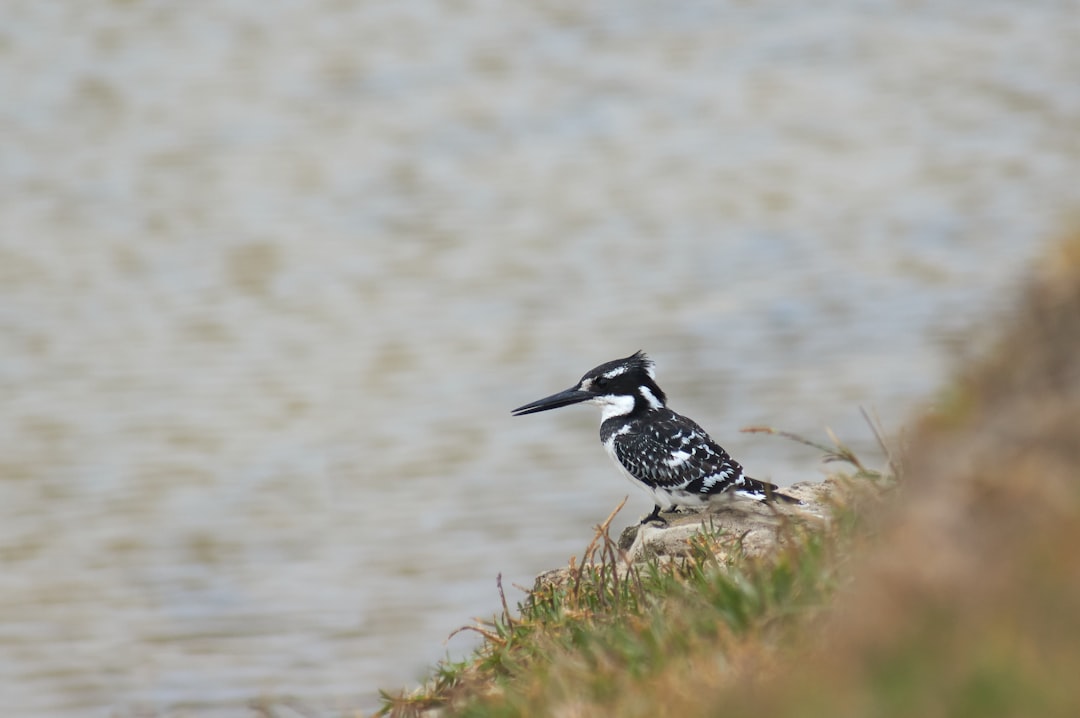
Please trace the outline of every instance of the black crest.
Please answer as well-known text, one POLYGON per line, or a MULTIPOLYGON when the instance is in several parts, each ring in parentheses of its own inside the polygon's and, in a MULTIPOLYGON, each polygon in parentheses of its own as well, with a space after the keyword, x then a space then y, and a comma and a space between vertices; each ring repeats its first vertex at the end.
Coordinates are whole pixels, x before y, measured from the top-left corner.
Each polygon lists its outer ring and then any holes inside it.
POLYGON ((653 372, 654 363, 643 351, 639 350, 628 357, 603 363, 587 372, 583 377, 593 379, 600 377, 614 378, 614 376, 629 373, 638 375, 645 374, 651 377, 653 372))
POLYGON ((654 380, 653 362, 644 352, 639 350, 628 357, 607 362, 592 369, 582 377, 580 385, 587 386, 593 393, 619 393, 629 395, 640 395, 639 387, 645 387, 662 403, 666 403, 666 396, 654 380))

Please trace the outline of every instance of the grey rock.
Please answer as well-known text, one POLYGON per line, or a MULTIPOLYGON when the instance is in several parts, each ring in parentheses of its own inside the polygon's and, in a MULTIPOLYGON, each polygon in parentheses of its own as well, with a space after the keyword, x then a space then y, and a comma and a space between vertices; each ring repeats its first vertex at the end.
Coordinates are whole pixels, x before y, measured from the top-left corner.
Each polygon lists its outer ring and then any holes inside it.
MULTIPOLYGON (((802 482, 783 489, 784 493, 800 500, 801 504, 771 503, 735 498, 695 512, 665 513, 666 525, 651 524, 627 526, 617 542, 627 562, 617 569, 624 575, 629 565, 655 559, 662 561, 690 555, 695 536, 703 534, 727 538, 731 541, 721 541, 714 549, 719 560, 725 560, 729 553, 737 550, 749 555, 765 555, 777 549, 793 526, 809 526, 828 522, 833 506, 842 500, 845 486, 834 478, 821 482, 802 482)), ((545 571, 537 577, 534 590, 547 586, 561 586, 571 579, 572 574, 567 567, 545 571)))

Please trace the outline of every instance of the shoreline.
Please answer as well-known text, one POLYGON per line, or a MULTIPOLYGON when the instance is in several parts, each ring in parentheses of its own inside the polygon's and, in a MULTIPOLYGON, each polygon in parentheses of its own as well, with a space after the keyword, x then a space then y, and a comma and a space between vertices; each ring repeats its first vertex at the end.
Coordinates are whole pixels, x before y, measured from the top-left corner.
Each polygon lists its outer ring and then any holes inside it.
POLYGON ((845 446, 825 447, 825 461, 845 460, 852 471, 835 473, 824 482, 785 488, 785 492, 812 492, 807 513, 733 504, 714 513, 679 516, 663 529, 648 526, 616 540, 608 532, 614 513, 601 525, 579 560, 540 576, 526 600, 493 619, 467 628, 484 636, 482 645, 464 661, 440 663, 420 689, 383 696, 381 714, 395 716, 712 716, 720 704, 731 717, 911 715, 988 716, 1072 716, 1080 714, 1080 696, 1072 688, 1080 669, 1080 579, 1073 548, 1080 543, 1080 317, 1080 234, 1051 251, 985 355, 970 361, 939 394, 933 410, 916 422, 903 452, 886 449, 890 473, 870 472, 845 446))

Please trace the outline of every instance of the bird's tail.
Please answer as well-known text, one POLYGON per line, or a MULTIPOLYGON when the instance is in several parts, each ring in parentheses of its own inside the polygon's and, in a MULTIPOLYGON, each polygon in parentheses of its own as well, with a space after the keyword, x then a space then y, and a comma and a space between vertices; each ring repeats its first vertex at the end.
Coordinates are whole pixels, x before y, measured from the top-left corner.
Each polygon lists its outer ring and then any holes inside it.
POLYGON ((780 491, 778 486, 771 483, 755 479, 748 477, 744 477, 744 484, 739 490, 747 493, 766 502, 780 501, 786 503, 800 504, 801 501, 780 491))

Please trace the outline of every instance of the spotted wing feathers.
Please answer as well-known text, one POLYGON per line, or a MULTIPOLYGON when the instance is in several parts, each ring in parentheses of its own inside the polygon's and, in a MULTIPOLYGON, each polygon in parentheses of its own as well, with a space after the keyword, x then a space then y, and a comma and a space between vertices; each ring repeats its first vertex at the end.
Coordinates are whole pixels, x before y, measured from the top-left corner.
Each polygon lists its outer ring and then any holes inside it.
POLYGON ((703 497, 733 491, 763 498, 790 498, 775 492, 774 485, 744 476, 743 468, 696 423, 665 408, 659 414, 655 413, 645 421, 632 421, 614 434, 614 454, 629 473, 651 488, 682 491, 703 497))
POLYGON ((651 487, 688 490, 704 494, 717 493, 743 481, 742 468, 695 423, 666 410, 666 416, 651 416, 648 421, 631 422, 615 436, 614 445, 615 454, 626 469, 639 480, 651 487))

